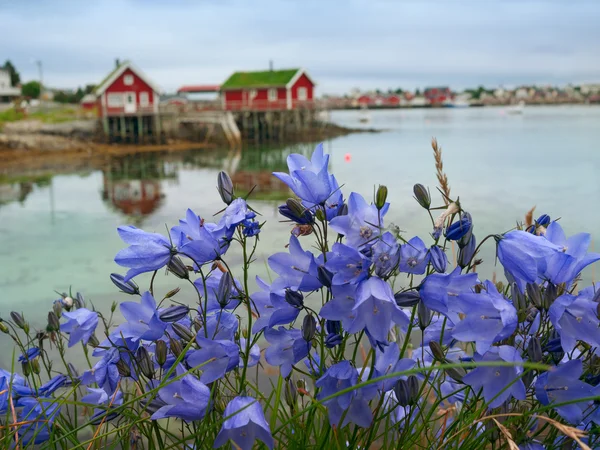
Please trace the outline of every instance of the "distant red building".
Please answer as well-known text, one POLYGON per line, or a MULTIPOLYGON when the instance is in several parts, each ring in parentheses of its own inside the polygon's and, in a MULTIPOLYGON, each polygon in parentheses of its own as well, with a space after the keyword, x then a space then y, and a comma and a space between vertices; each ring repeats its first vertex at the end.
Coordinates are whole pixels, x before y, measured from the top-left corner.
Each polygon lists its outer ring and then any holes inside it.
POLYGON ((312 108, 314 104, 314 92, 315 84, 303 69, 288 69, 284 70, 274 70, 255 72, 236 72, 225 81, 221 87, 221 99, 224 110, 250 110, 254 111, 275 110, 289 110, 303 108, 312 108))
POLYGON ((95 91, 98 113, 102 121, 105 132, 109 139, 135 142, 152 137, 156 139, 160 134, 160 121, 158 117, 160 97, 159 90, 148 77, 130 62, 126 61, 117 65, 115 69, 99 84, 95 91))
POLYGON ((375 104, 375 99, 372 97, 368 95, 364 94, 365 95, 361 95, 357 100, 357 103, 361 106, 370 106, 375 104))
POLYGON ((96 96, 93 94, 87 94, 81 99, 80 104, 81 108, 87 111, 91 111, 92 110, 96 107, 97 103, 96 96))
POLYGON ((435 87, 431 88, 426 88, 423 93, 424 97, 431 106, 440 106, 447 102, 454 100, 454 95, 449 87, 435 87))
POLYGON ((400 98, 398 95, 392 94, 393 95, 388 95, 384 100, 384 104, 388 106, 399 106, 400 104, 400 98))

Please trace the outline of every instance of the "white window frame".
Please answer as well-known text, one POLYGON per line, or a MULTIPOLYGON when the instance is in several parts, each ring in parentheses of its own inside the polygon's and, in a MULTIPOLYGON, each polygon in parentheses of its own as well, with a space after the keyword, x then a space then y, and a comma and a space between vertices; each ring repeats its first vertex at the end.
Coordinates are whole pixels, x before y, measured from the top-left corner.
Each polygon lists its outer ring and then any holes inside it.
POLYGON ((120 108, 124 106, 124 98, 122 93, 107 93, 106 95, 107 107, 112 108, 120 108))
POLYGON ((253 100, 257 95, 258 94, 257 89, 250 89, 249 94, 250 101, 251 100, 253 100))
POLYGON ((139 97, 140 107, 146 107, 150 106, 149 93, 145 91, 139 93, 139 97))
POLYGON ((269 88, 268 91, 268 100, 272 102, 275 101, 277 101, 278 97, 278 95, 277 88, 269 88))
POLYGON ((133 75, 129 74, 126 74, 123 79, 124 85, 129 86, 133 85, 134 81, 134 79, 133 75))
POLYGON ((300 101, 307 101, 308 99, 308 91, 306 87, 298 87, 297 94, 299 102, 300 101))

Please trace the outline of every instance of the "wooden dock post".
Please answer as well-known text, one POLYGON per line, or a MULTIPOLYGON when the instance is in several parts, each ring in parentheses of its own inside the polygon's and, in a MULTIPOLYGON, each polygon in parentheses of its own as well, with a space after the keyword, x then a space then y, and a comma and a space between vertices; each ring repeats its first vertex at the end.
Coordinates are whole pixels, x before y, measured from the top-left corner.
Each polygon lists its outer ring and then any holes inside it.
POLYGON ((122 115, 120 117, 120 137, 122 142, 125 142, 126 138, 126 124, 125 117, 126 116, 122 115))

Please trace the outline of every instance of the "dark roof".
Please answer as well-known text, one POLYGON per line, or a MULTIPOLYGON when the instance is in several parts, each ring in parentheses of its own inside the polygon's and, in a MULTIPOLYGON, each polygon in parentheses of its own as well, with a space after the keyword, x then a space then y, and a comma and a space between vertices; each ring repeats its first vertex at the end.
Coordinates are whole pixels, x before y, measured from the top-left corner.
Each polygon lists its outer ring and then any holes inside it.
POLYGON ((237 72, 231 75, 221 86, 221 90, 228 89, 255 87, 280 86, 286 86, 301 69, 295 68, 296 69, 273 70, 250 72, 237 72))

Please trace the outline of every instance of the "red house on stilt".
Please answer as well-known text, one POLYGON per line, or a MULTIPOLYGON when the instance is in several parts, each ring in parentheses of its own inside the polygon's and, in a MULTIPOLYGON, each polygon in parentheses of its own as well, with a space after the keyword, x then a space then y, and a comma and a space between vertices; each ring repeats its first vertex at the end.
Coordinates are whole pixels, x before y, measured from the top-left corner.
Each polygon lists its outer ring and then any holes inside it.
POLYGON ((117 65, 115 69, 99 84, 95 91, 97 98, 97 108, 106 134, 110 140, 117 140, 133 142, 143 141, 149 138, 156 138, 160 136, 160 124, 158 113, 160 91, 151 80, 130 62, 126 61, 117 65))
POLYGON ((230 76, 221 86, 221 100, 224 109, 230 111, 256 111, 310 109, 314 108, 314 89, 316 84, 303 69, 286 69, 284 70, 273 70, 253 72, 237 72, 230 76))

